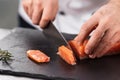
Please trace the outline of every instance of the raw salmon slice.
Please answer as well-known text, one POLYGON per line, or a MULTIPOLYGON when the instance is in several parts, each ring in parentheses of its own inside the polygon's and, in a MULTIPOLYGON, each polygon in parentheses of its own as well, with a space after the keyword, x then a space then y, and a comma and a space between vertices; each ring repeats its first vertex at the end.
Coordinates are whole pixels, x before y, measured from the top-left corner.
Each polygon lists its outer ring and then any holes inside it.
POLYGON ((66 62, 71 65, 75 65, 76 63, 76 59, 73 54, 72 50, 68 49, 68 48, 62 45, 62 47, 61 45, 58 49, 58 55, 66 62))
POLYGON ((49 62, 50 60, 50 56, 49 58, 46 54, 39 50, 29 50, 28 49, 27 54, 28 57, 36 62, 40 63, 49 62))
POLYGON ((87 39, 83 44, 84 45, 79 45, 75 40, 71 40, 70 42, 69 40, 69 43, 73 51, 76 55, 78 58, 83 59, 84 59, 88 57, 86 53, 85 55, 84 49, 87 43, 87 39))

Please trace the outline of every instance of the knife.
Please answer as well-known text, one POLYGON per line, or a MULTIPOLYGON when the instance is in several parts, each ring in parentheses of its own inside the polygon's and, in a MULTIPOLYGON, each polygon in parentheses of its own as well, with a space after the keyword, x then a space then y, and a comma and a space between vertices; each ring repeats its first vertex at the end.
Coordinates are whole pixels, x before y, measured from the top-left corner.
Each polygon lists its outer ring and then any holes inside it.
POLYGON ((56 48, 57 46, 57 48, 61 46, 62 45, 68 46, 71 50, 71 48, 64 36, 63 37, 62 33, 59 32, 56 28, 51 21, 47 24, 47 26, 43 29, 43 33, 51 43, 55 45, 56 48))

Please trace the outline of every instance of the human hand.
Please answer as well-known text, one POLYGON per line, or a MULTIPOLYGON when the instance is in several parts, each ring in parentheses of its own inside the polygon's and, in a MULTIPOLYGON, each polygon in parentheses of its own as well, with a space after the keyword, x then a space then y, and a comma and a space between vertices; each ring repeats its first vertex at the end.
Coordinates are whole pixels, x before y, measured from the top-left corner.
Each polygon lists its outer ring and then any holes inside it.
POLYGON ((25 11, 31 19, 33 23, 34 24, 38 25, 43 28, 46 26, 49 21, 53 21, 54 20, 57 13, 58 7, 58 0, 22 0, 22 3, 25 11))
POLYGON ((101 57, 105 55, 111 55, 106 53, 106 52, 113 47, 114 44, 119 43, 120 43, 120 1, 118 0, 113 0, 113 1, 111 0, 110 2, 103 6, 91 16, 91 18, 83 24, 79 34, 78 35, 75 39, 76 40, 81 44, 83 43, 85 39, 89 36, 91 32, 93 32, 85 48, 85 53, 90 55, 89 56, 90 58, 101 57))

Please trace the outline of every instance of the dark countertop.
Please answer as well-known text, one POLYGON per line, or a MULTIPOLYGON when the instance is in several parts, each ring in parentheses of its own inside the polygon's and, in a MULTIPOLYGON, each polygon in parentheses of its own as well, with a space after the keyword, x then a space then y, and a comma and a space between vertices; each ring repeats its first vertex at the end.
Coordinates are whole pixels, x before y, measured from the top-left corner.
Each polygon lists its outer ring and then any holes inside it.
MULTIPOLYGON (((36 79, 23 77, 19 77, 8 75, 0 75, 0 80, 38 80, 36 79)), ((2 39, 10 33, 12 31, 10 29, 6 29, 0 28, 0 41, 2 39)), ((40 80, 40 79, 39 78, 39 80, 40 80)))
MULTIPOLYGON (((0 41, 0 47, 5 50, 9 50, 14 55, 15 61, 11 63, 12 70, 11 68, 7 66, 7 67, 2 66, 2 64, 0 64, 0 73, 5 73, 6 70, 10 70, 12 74, 13 76, 13 72, 18 74, 19 73, 20 75, 20 72, 29 73, 27 75, 35 77, 34 75, 36 75, 36 77, 44 77, 42 76, 49 78, 54 78, 59 77, 69 78, 69 77, 73 79, 73 78, 79 80, 119 80, 120 78, 119 73, 120 75, 120 71, 119 69, 120 65, 119 63, 120 59, 120 55, 114 56, 103 57, 98 59, 90 59, 78 61, 78 64, 75 66, 71 66, 67 64, 55 54, 52 52, 51 51, 53 48, 49 46, 50 45, 46 43, 45 37, 41 32, 34 30, 16 29, 10 34, 5 38, 0 41), (37 64, 28 59, 25 55, 26 55, 25 52, 29 49, 42 49, 46 51, 46 55, 47 53, 51 58, 52 59, 50 63, 46 64, 37 64), (22 60, 21 58, 22 56, 22 60), (39 37, 41 38, 38 38, 39 37)), ((20 78, 18 76, 18 79, 16 78, 18 80, 20 78)), ((28 80, 26 79, 22 78, 24 79, 22 80, 28 80)), ((61 80, 60 78, 59 80, 61 80)), ((23 77, 23 74, 22 75, 23 77)))

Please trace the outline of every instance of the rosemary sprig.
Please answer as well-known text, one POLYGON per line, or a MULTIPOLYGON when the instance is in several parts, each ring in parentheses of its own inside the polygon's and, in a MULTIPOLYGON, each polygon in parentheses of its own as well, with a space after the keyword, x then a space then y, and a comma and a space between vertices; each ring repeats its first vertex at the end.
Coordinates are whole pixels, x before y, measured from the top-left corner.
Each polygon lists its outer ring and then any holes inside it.
POLYGON ((13 57, 11 53, 6 50, 1 50, 0 48, 0 61, 2 61, 3 63, 10 64, 7 62, 13 60, 12 57, 13 57))

